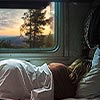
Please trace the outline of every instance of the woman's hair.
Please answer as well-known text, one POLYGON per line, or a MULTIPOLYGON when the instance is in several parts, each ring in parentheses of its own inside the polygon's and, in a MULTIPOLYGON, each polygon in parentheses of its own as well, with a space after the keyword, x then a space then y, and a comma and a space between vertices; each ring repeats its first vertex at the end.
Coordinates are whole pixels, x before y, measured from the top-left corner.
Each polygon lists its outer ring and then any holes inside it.
POLYGON ((90 69, 91 64, 90 61, 81 59, 78 59, 74 61, 68 68, 70 71, 71 69, 71 71, 70 75, 69 75, 71 79, 72 79, 74 83, 79 82, 90 69))

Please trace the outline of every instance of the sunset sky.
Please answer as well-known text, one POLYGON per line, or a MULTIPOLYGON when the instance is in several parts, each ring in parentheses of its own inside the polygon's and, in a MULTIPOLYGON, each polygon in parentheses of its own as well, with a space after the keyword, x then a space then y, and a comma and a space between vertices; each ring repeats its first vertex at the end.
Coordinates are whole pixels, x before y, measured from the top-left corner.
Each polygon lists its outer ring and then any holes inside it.
MULTIPOLYGON (((26 10, 28 9, 0 9, 0 36, 20 36, 20 27, 23 23, 23 20, 21 19, 23 16, 24 12, 28 11, 26 10)), ((46 26, 46 31, 45 29, 44 33, 50 33, 50 31, 51 31, 49 26, 46 26)), ((50 16, 50 12, 50 7, 46 8, 49 10, 46 10, 49 11, 49 12, 47 12, 47 15, 45 16, 49 17, 50 16)))

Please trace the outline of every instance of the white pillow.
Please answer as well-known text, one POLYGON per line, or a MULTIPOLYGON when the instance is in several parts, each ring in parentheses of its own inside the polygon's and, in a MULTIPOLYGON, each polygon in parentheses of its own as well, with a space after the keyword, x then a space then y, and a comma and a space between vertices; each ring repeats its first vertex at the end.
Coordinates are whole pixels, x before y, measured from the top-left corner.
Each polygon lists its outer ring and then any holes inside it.
POLYGON ((85 77, 80 81, 77 91, 77 97, 92 98, 96 97, 100 95, 100 49, 98 48, 97 48, 94 54, 93 60, 92 61, 92 65, 90 70, 89 73, 87 73, 85 77))
POLYGON ((98 48, 97 48, 94 54, 94 57, 93 57, 91 69, 96 68, 94 67, 99 67, 100 69, 100 66, 97 66, 100 61, 100 49, 98 48))

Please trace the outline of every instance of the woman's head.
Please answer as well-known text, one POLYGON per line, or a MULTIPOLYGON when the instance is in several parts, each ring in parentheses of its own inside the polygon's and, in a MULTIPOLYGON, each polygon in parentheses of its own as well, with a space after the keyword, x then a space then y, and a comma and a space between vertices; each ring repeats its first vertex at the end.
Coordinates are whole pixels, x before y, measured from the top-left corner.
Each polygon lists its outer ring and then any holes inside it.
POLYGON ((89 71, 90 67, 90 62, 85 60, 79 59, 76 60, 68 67, 71 71, 70 78, 75 82, 76 82, 80 81, 85 74, 89 71))

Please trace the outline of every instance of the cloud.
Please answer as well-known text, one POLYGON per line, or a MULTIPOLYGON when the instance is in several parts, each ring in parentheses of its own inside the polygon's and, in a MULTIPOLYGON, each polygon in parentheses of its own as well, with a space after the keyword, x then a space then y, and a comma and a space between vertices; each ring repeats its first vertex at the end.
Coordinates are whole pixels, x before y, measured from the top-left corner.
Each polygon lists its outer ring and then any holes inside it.
POLYGON ((24 12, 26 12, 26 10, 22 9, 0 9, 0 30, 3 30, 7 28, 14 28, 20 24, 21 24, 20 22, 21 20, 22 15, 23 17, 24 12))

